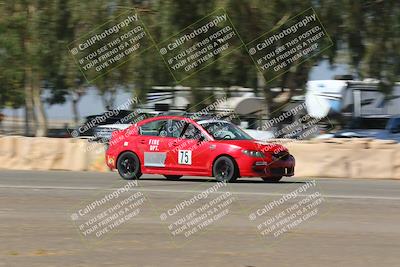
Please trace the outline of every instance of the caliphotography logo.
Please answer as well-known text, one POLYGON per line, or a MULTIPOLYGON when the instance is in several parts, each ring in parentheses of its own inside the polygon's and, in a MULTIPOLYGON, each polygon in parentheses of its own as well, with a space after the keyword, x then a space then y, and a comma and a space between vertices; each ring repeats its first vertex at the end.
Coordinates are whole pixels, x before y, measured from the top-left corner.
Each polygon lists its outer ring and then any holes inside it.
POLYGON ((131 181, 124 186, 107 193, 99 198, 92 201, 79 208, 69 216, 81 236, 83 241, 96 244, 100 241, 102 241, 104 236, 108 236, 115 232, 126 224, 138 217, 143 209, 146 205, 147 199, 142 192, 136 190, 138 183, 137 181, 131 181))
POLYGON ((158 219, 165 225, 167 232, 169 232, 172 239, 176 246, 181 246, 193 240, 197 237, 201 237, 201 234, 224 223, 228 220, 229 215, 232 211, 232 205, 235 201, 235 197, 228 190, 226 182, 218 182, 204 189, 205 184, 195 193, 189 193, 183 194, 183 198, 177 198, 180 200, 161 212, 158 219))

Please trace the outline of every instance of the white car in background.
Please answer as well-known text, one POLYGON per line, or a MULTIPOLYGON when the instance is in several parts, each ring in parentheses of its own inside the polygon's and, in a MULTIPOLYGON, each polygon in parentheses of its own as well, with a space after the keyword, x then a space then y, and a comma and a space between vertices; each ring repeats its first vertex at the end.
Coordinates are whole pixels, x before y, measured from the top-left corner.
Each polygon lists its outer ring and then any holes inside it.
POLYGON ((250 129, 241 129, 244 131, 252 137, 257 140, 259 140, 263 141, 275 138, 274 133, 271 131, 265 131, 250 129))
POLYGON ((94 128, 93 132, 93 136, 90 141, 93 141, 103 143, 108 143, 111 138, 112 132, 119 130, 123 130, 140 121, 147 118, 153 117, 159 114, 157 113, 159 112, 153 112, 155 113, 149 112, 143 112, 139 110, 139 112, 134 111, 127 116, 121 119, 116 123, 110 124, 98 125, 94 128))

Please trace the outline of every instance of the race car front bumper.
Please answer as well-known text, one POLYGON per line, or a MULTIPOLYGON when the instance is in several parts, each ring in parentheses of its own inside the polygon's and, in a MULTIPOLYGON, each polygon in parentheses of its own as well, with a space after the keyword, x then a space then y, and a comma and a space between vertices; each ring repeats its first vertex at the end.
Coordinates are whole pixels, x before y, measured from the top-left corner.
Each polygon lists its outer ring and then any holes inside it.
POLYGON ((270 161, 265 161, 262 159, 255 159, 247 163, 250 168, 243 166, 240 170, 240 175, 243 177, 275 177, 284 176, 289 177, 294 175, 295 161, 294 156, 290 155, 285 159, 277 159, 270 161))

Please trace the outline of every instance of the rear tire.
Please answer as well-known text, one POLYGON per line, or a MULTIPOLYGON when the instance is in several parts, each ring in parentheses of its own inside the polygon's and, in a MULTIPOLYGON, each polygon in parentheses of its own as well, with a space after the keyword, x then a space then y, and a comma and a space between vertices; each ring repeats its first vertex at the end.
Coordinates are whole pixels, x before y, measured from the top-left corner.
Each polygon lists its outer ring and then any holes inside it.
POLYGON ((140 165, 140 161, 136 154, 132 152, 128 151, 123 153, 119 156, 119 157, 117 161, 117 169, 119 174, 122 178, 126 180, 131 180, 138 179, 142 176, 140 165))
POLYGON ((168 180, 176 181, 180 179, 182 176, 180 175, 164 175, 164 177, 168 180))
POLYGON ((278 183, 282 178, 282 176, 278 176, 276 177, 261 177, 265 182, 270 183, 278 183))
POLYGON ((221 156, 214 162, 213 167, 213 175, 216 179, 217 181, 222 182, 235 182, 239 175, 238 174, 238 169, 234 160, 226 156, 221 156))

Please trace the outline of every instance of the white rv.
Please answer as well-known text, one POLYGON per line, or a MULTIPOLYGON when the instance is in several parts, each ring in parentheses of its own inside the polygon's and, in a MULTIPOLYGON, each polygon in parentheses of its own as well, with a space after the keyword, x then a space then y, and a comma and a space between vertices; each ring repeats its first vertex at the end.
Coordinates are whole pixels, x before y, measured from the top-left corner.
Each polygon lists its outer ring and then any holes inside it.
POLYGON ((309 81, 307 84, 305 100, 308 114, 314 117, 322 117, 340 115, 348 118, 353 117, 372 117, 376 116, 381 117, 383 116, 388 117, 400 114, 400 83, 396 83, 390 94, 386 95, 380 90, 378 80, 368 80, 360 81, 338 80, 323 80, 309 81))

